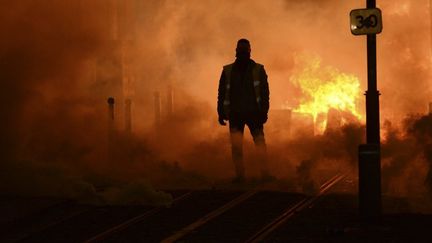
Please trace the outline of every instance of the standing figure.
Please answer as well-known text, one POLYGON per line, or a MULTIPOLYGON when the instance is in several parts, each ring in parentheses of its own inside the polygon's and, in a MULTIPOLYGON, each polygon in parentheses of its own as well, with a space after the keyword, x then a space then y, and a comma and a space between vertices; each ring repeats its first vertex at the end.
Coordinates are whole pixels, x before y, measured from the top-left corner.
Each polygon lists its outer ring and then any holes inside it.
POLYGON ((271 178, 268 171, 266 156, 266 145, 264 135, 264 124, 268 120, 269 100, 269 90, 266 72, 263 65, 257 63, 250 58, 251 49, 250 42, 246 39, 241 39, 237 42, 236 53, 236 59, 234 63, 224 66, 219 83, 217 110, 219 118, 219 122, 222 126, 226 125, 225 121, 229 121, 229 126, 232 149, 232 159, 234 163, 236 175, 233 182, 240 182, 244 181, 245 175, 243 160, 243 134, 245 125, 247 125, 251 133, 258 152, 261 165, 261 172, 264 180, 271 178))

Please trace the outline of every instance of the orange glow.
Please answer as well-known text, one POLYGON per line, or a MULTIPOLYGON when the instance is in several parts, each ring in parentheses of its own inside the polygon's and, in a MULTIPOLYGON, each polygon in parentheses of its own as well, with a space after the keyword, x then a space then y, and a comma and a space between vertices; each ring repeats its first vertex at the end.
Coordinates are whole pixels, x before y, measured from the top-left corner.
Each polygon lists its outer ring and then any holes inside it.
POLYGON ((319 131, 323 131, 326 126, 327 119, 326 117, 329 109, 333 108, 343 112, 349 112, 360 120, 362 117, 358 111, 357 102, 360 96, 360 81, 356 76, 340 72, 338 69, 328 66, 322 67, 320 58, 316 57, 299 56, 296 61, 304 68, 294 74, 291 78, 292 83, 301 89, 303 96, 298 107, 293 110, 296 112, 311 114, 317 123, 317 117, 324 115, 323 121, 321 121, 317 128, 319 131))

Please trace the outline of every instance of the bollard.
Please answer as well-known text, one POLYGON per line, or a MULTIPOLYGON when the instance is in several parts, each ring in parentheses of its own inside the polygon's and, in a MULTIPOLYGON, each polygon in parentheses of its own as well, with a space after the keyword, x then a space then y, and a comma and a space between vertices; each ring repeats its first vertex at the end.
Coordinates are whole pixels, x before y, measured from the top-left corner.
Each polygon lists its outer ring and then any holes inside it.
POLYGON ((115 99, 113 97, 109 97, 107 101, 108 101, 108 112, 109 110, 108 114, 109 120, 112 121, 114 120, 114 109, 115 99))

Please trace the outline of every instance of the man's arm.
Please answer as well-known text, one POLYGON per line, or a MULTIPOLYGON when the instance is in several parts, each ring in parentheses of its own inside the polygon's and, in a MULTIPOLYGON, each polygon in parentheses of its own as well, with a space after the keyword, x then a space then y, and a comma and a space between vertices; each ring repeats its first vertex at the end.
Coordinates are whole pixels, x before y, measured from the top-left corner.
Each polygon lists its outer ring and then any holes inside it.
POLYGON ((261 97, 262 101, 261 108, 264 113, 267 114, 269 110, 269 95, 270 95, 268 82, 268 78, 265 70, 264 67, 263 67, 260 73, 261 85, 261 97))
POLYGON ((224 118, 226 118, 224 112, 224 105, 223 105, 225 97, 226 89, 226 81, 225 76, 223 71, 222 71, 219 83, 218 93, 217 108, 218 116, 224 118))

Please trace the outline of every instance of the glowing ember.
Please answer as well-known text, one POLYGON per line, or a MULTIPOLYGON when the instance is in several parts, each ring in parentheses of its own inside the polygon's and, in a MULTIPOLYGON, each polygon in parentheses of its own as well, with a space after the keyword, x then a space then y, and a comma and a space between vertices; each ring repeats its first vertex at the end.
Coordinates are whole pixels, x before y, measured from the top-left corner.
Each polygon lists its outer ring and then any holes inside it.
POLYGON ((292 83, 301 89, 303 96, 300 100, 300 105, 293 111, 303 113, 307 113, 313 116, 315 123, 319 120, 318 129, 322 131, 325 126, 327 121, 326 115, 331 108, 335 109, 345 113, 348 112, 358 119, 362 119, 356 106, 357 101, 360 95, 360 82, 358 78, 353 75, 343 73, 333 67, 327 66, 322 68, 320 58, 316 57, 312 57, 298 56, 296 62, 303 68, 297 71, 291 78, 292 83), (324 114, 325 118, 321 118, 324 114))

